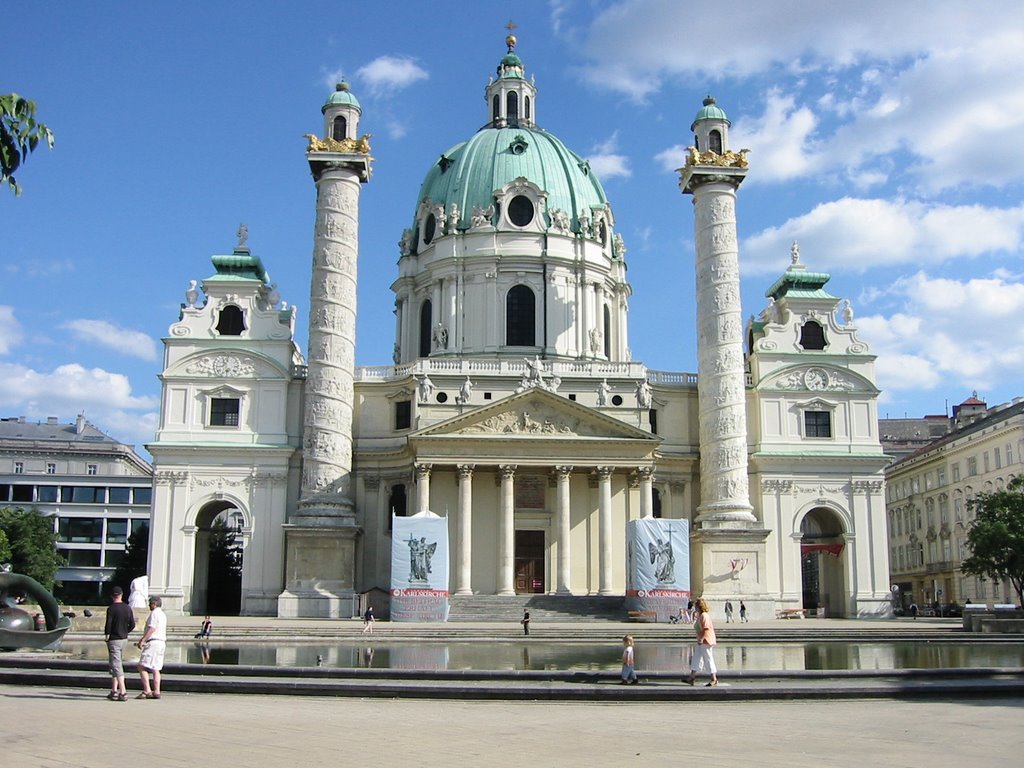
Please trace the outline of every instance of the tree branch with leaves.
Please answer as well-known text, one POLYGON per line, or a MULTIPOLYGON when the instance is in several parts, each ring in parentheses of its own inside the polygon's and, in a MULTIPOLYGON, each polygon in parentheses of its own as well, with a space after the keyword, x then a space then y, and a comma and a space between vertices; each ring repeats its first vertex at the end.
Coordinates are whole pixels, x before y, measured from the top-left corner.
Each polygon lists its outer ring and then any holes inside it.
POLYGON ((979 493, 969 503, 976 515, 969 528, 967 542, 971 554, 960 566, 964 574, 986 577, 996 581, 1009 580, 1017 594, 1018 606, 1024 602, 1024 476, 1013 479, 1003 490, 979 493))
POLYGON ((30 153, 35 151, 40 142, 45 142, 51 149, 55 143, 52 131, 45 125, 36 120, 36 103, 13 93, 0 95, 0 186, 7 184, 18 197, 22 191, 14 175, 30 153))

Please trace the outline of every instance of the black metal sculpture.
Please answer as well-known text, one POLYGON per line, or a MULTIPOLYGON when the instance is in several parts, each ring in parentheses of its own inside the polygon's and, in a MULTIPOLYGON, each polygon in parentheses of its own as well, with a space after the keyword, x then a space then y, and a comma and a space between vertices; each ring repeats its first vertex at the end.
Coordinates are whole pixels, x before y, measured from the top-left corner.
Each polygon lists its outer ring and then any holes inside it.
POLYGON ((24 648, 40 650, 56 650, 60 645, 64 635, 71 627, 70 618, 62 615, 56 599, 39 582, 28 576, 11 573, 8 565, 6 570, 0 571, 0 650, 12 650, 24 648), (36 629, 33 615, 17 606, 17 596, 26 596, 33 599, 40 606, 45 622, 45 629, 36 629))

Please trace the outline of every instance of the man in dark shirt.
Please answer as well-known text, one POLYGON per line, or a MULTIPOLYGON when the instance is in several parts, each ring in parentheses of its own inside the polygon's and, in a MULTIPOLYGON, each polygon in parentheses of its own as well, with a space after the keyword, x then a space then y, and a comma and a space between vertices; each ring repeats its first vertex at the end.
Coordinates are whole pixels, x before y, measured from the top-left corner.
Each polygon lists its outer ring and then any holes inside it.
POLYGON ((134 614, 131 608, 123 602, 123 589, 115 585, 111 591, 112 603, 107 609, 104 632, 108 650, 110 672, 112 679, 112 688, 107 698, 113 701, 127 701, 125 682, 125 676, 122 659, 123 651, 128 636, 135 626, 134 614))

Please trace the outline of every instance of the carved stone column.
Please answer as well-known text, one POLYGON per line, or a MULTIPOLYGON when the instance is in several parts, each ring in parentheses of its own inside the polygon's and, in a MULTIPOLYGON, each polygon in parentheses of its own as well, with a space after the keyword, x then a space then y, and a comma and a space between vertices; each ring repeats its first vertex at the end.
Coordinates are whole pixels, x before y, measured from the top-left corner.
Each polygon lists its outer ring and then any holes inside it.
POLYGON ((308 375, 305 387, 303 463, 299 501, 285 525, 285 589, 278 598, 279 617, 348 617, 357 612, 355 590, 356 568, 356 540, 362 530, 356 523, 352 475, 355 339, 360 184, 369 180, 371 159, 367 153, 310 148, 307 156, 317 189, 308 343, 308 375))
POLYGON ((572 470, 572 466, 559 466, 554 468, 557 486, 556 517, 557 539, 557 555, 558 561, 556 589, 559 594, 571 594, 570 576, 571 572, 571 563, 570 538, 571 534, 570 521, 570 482, 572 470))
POLYGON ((698 401, 700 448, 701 500, 697 522, 703 527, 731 527, 732 522, 747 524, 754 522, 748 487, 746 403, 738 254, 735 214, 736 190, 745 176, 746 168, 688 164, 681 172, 680 188, 693 196, 696 226, 696 268, 698 335, 698 401))
POLYGON ((654 506, 653 505, 653 467, 639 467, 637 471, 639 481, 640 497, 640 518, 649 518, 653 517, 654 506))
POLYGON ((599 595, 612 595, 612 500, 611 485, 612 467, 598 467, 596 471, 599 485, 599 505, 598 518, 599 540, 599 595))
POLYGON ((432 468, 432 464, 417 464, 415 468, 416 475, 417 497, 416 509, 417 513, 425 512, 430 510, 430 477, 432 468))
POLYGON ((515 594, 514 583, 514 478, 516 467, 512 465, 503 465, 499 467, 500 485, 500 504, 498 542, 498 563, 497 594, 510 595, 515 594))
POLYGON ((471 583, 472 561, 472 482, 474 465, 470 464, 458 465, 458 519, 457 562, 455 576, 455 595, 469 595, 473 594, 471 583))

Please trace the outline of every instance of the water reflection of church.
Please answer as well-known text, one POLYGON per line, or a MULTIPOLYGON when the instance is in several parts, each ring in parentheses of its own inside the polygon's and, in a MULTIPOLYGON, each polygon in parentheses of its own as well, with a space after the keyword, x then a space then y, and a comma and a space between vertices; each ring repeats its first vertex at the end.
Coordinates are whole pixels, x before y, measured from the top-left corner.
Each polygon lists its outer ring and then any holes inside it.
MULTIPOLYGON (((242 240, 232 253, 213 257, 215 272, 192 292, 167 337, 160 425, 152 450, 156 471, 150 580, 168 609, 203 614, 208 598, 201 585, 209 527, 227 508, 239 517, 244 554, 240 611, 248 615, 352 616, 358 593, 389 586, 392 517, 430 509, 449 518, 450 590, 455 595, 623 595, 626 582, 625 523, 648 516, 690 520, 690 584, 713 603, 743 596, 753 619, 808 603, 825 604, 833 615, 881 614, 888 609, 887 552, 873 361, 848 311, 825 288, 830 276, 806 268, 795 246, 783 275, 767 290, 768 306, 744 323, 740 303, 734 199, 748 169, 745 153, 730 150, 728 117, 709 97, 692 124, 694 149, 680 172, 679 228, 689 233, 691 200, 695 215, 699 376, 648 369, 629 354, 626 246, 612 207, 588 163, 540 125, 535 92, 512 39, 487 88, 487 125, 434 159, 415 198, 412 220, 400 239, 394 290, 396 323, 392 365, 354 367, 355 290, 360 190, 371 179, 368 146, 358 141, 362 108, 345 85, 324 103, 322 137, 312 136, 307 157, 318 189, 307 355, 293 341, 297 313, 282 303, 261 261, 242 240)), ((684 333, 687 311, 665 313, 666 333, 684 333)))

